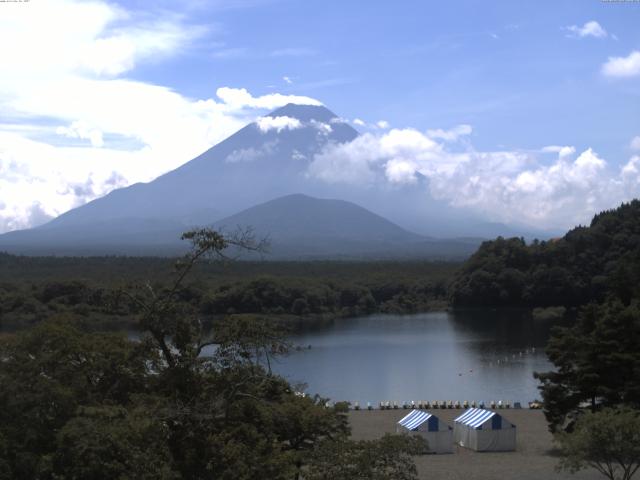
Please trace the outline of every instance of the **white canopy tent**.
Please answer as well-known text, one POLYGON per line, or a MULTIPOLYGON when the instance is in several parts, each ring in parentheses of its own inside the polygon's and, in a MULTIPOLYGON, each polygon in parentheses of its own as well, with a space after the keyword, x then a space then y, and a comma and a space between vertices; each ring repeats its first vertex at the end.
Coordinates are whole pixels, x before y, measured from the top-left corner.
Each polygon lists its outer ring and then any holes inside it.
POLYGON ((436 416, 428 412, 420 410, 413 410, 399 421, 395 431, 399 432, 409 432, 421 435, 427 440, 429 452, 434 453, 453 453, 453 441, 452 428, 445 423, 440 421, 436 416))
POLYGON ((454 420, 454 428, 453 435, 455 441, 458 445, 478 451, 514 451, 516 448, 516 427, 505 419, 495 411, 475 408, 471 408, 454 420))

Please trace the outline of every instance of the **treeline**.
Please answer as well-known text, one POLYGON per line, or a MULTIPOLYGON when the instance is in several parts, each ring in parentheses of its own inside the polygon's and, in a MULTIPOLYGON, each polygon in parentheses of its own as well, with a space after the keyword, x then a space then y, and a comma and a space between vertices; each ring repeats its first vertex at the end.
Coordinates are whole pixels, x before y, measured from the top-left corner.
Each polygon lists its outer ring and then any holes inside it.
MULTIPOLYGON (((611 412, 637 422, 640 405, 640 389, 637 382, 640 369, 640 201, 636 200, 596 215, 588 227, 577 227, 561 238, 543 242, 535 241, 530 244, 519 238, 501 239, 483 243, 479 249, 457 272, 450 286, 449 299, 454 307, 498 307, 507 306, 530 307, 574 307, 575 319, 569 326, 554 326, 546 351, 554 367, 553 371, 536 373, 544 403, 544 411, 552 432, 581 432, 591 419, 605 418, 611 412), (594 416, 585 416, 585 410, 590 410, 594 416)), ((575 446, 586 437, 572 434, 558 436, 565 450, 575 446)))
POLYGON ((506 239, 500 237, 493 241, 483 243, 477 252, 467 261, 456 275, 450 289, 450 301, 455 306, 518 306, 539 307, 559 305, 571 307, 602 301, 608 296, 613 296, 628 305, 634 297, 640 297, 640 201, 635 200, 612 210, 595 215, 589 227, 576 227, 561 238, 548 241, 535 241, 528 246, 523 239, 514 238, 506 239))
POLYGON ((319 314, 333 314, 339 316, 359 315, 377 312, 387 312, 406 313, 432 309, 442 304, 446 298, 447 286, 445 280, 431 281, 368 283, 350 283, 305 279, 280 279, 269 277, 264 277, 220 287, 203 300, 203 312, 211 314, 241 313, 291 314, 296 315, 319 314))
MULTIPOLYGON (((251 480, 256 478, 283 479, 416 479, 418 472, 411 456, 425 452, 427 444, 419 437, 387 436, 375 441, 351 441, 346 404, 327 405, 325 398, 304 396, 271 370, 271 359, 288 351, 285 333, 272 323, 252 315, 229 315, 209 329, 201 322, 200 301, 204 295, 197 285, 185 282, 205 253, 220 256, 228 240, 207 228, 189 234, 192 250, 176 264, 174 277, 158 284, 131 284, 126 287, 99 288, 80 281, 58 281, 3 289, 3 309, 13 301, 12 309, 35 310, 34 317, 42 320, 35 327, 0 336, 0 479, 129 479, 168 480, 191 479, 251 480), (96 313, 135 314, 141 337, 134 341, 119 333, 88 332, 69 309, 96 310, 86 316, 93 321, 96 313), (203 349, 215 345, 212 355, 202 355, 203 349), (64 312, 53 319, 46 316, 55 311, 64 312)), ((239 244, 246 250, 254 248, 251 240, 239 244)))
MULTIPOLYGON (((228 240, 206 228, 189 233, 192 249, 177 265, 174 278, 160 290, 152 285, 134 285, 106 297, 109 308, 135 310, 141 337, 133 341, 120 333, 86 332, 76 319, 67 314, 43 321, 32 328, 0 337, 0 479, 32 480, 79 479, 109 480, 116 479, 180 480, 187 479, 253 480, 257 478, 282 479, 394 479, 417 480, 417 471, 412 456, 426 452, 427 443, 419 437, 389 436, 369 441, 351 441, 346 404, 328 405, 325 398, 303 395, 270 369, 274 357, 288 353, 289 345, 281 328, 253 315, 231 315, 207 329, 184 281, 207 252, 219 256, 228 240), (208 346, 216 347, 210 355, 201 355, 208 346)), ((46 305, 80 305, 97 292, 79 282, 50 285, 33 290, 33 298, 46 305)), ((247 250, 254 248, 250 239, 240 245, 247 250)))
MULTIPOLYGON (((428 261, 423 260, 405 261, 354 261, 321 260, 315 261, 204 261, 198 264, 190 274, 189 283, 205 282, 211 285, 216 285, 254 278, 260 276, 327 279, 352 282, 411 281, 427 278, 432 279, 448 279, 459 266, 460 262, 428 261)), ((175 258, 157 257, 136 257, 114 256, 88 257, 20 256, 0 252, 0 282, 33 282, 56 281, 63 279, 73 279, 95 284, 106 285, 118 284, 127 281, 145 282, 151 279, 160 282, 169 282, 174 272, 175 258)))
MULTIPOLYGON (((205 320, 236 313, 245 313, 297 318, 304 321, 314 317, 333 318, 381 312, 390 313, 410 313, 446 307, 448 282, 457 265, 445 263, 351 263, 329 262, 267 264, 251 263, 224 264, 212 262, 194 268, 193 276, 178 292, 179 301, 200 313, 205 320)), ((154 279, 145 287, 161 293, 172 273, 168 259, 143 259, 101 258, 77 259, 75 264, 67 259, 16 257, 4 255, 0 260, 16 271, 15 280, 9 281, 6 268, 0 276, 0 328, 9 329, 24 328, 49 318, 69 313, 96 329, 126 328, 134 325, 137 311, 123 292, 130 290, 131 284, 154 279), (102 275, 98 266, 104 268, 102 275), (52 275, 59 268, 57 276, 52 275)))

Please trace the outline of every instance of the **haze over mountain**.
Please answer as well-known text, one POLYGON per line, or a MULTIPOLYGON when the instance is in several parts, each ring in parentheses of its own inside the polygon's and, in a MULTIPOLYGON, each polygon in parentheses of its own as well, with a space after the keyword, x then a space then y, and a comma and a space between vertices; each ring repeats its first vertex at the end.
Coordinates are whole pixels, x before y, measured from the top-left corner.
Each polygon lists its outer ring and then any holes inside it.
MULTIPOLYGON (((393 251, 391 245, 404 245, 398 255, 440 255, 442 251, 433 240, 424 244, 422 250, 416 245, 426 239, 417 234, 441 238, 449 236, 480 237, 488 238, 503 234, 524 234, 505 225, 488 223, 468 212, 450 207, 429 197, 422 178, 416 185, 382 189, 332 184, 310 175, 308 169, 315 156, 328 145, 351 142, 359 133, 324 106, 288 104, 248 125, 194 159, 146 184, 140 183, 116 190, 105 196, 74 209, 37 228, 0 235, 0 249, 21 253, 83 254, 116 253, 170 253, 179 248, 178 236, 181 232, 194 226, 235 223, 254 226, 258 231, 267 231, 278 244, 273 255, 333 255, 393 251), (315 200, 302 196, 273 199, 297 193, 354 202, 362 207, 344 202, 315 200), (381 214, 385 219, 364 209, 381 214)), ((471 249, 451 249, 458 255, 471 249)), ((470 243, 477 245, 477 238, 470 243)))
POLYGON ((470 255, 479 246, 479 239, 463 239, 441 240, 426 237, 410 232, 387 220, 353 203, 341 200, 319 199, 300 194, 292 194, 250 208, 217 222, 214 226, 225 231, 232 231, 235 227, 252 226, 257 237, 267 237, 270 241, 269 255, 274 258, 326 258, 339 256, 353 258, 392 258, 405 257, 460 258, 470 255))
POLYGON ((359 134, 346 123, 334 122, 338 118, 325 107, 289 104, 250 124, 189 162, 149 183, 140 183, 116 190, 105 196, 66 213, 48 223, 45 228, 72 226, 100 221, 128 218, 153 219, 178 222, 184 225, 210 223, 240 210, 281 195, 303 190, 297 184, 306 165, 305 161, 316 153, 328 142, 348 142, 359 134))

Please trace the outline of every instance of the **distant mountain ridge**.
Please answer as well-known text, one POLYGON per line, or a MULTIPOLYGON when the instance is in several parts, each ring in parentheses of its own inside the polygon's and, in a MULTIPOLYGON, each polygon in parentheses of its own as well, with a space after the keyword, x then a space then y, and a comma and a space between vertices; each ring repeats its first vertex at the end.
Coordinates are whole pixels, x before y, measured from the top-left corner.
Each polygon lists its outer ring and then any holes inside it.
POLYGON ((140 183, 116 190, 103 197, 67 212, 37 228, 0 235, 0 249, 14 253, 72 255, 128 254, 139 255, 152 254, 171 255, 181 250, 180 233, 196 226, 229 223, 243 217, 245 226, 268 227, 276 243, 273 255, 351 255, 366 254, 385 256, 447 255, 452 250, 457 258, 472 253, 466 245, 479 243, 478 237, 489 238, 509 230, 507 226, 485 223, 456 215, 454 209, 427 197, 424 185, 409 186, 405 189, 375 189, 327 182, 309 175, 309 166, 315 157, 329 145, 350 142, 360 135, 357 131, 324 106, 288 104, 248 125, 192 160, 148 183, 140 183), (467 240, 435 240, 427 237, 442 237, 447 230, 457 237, 474 237, 467 240), (319 199, 334 198, 347 202, 340 205, 339 200, 312 202, 319 199), (351 225, 345 219, 348 212, 352 212, 351 225), (330 239, 323 248, 320 239, 330 239), (421 242, 429 242, 424 248, 416 246, 421 242), (277 211, 286 207, 287 214, 277 211), (289 198, 293 194, 307 195, 289 198))
POLYGON ((267 237, 270 241, 270 256, 277 258, 296 258, 354 256, 392 256, 400 254, 407 247, 424 240, 421 236, 407 231, 387 220, 355 204, 341 200, 313 198, 302 194, 293 194, 272 200, 245 210, 219 221, 214 224, 215 228, 228 231, 238 227, 251 226, 258 237, 267 237))
POLYGON ((335 122, 339 118, 324 106, 299 105, 289 104, 271 113, 267 117, 286 117, 298 120, 303 125, 294 129, 273 129, 262 131, 255 122, 248 125, 192 160, 148 183, 139 183, 114 191, 103 197, 65 213, 43 226, 47 228, 82 224, 97 220, 113 220, 125 218, 140 218, 181 222, 186 216, 196 223, 207 223, 283 194, 295 193, 295 184, 291 177, 301 169, 300 161, 313 155, 329 142, 349 142, 357 136, 358 132, 344 122, 335 122), (330 125, 331 131, 321 129, 321 125, 330 125), (204 208, 206 216, 196 214, 204 208))
POLYGON ((318 199, 302 194, 291 194, 255 206, 216 222, 213 226, 229 228, 235 225, 251 225, 255 230, 276 239, 296 237, 332 237, 346 239, 361 239, 366 238, 372 241, 403 242, 424 240, 424 237, 407 231, 384 218, 350 202, 334 199, 318 199))
MULTIPOLYGON (((269 238, 269 252, 260 256, 267 259, 296 259, 301 260, 337 258, 354 259, 428 258, 437 259, 459 259, 469 256, 480 243, 481 239, 463 239, 441 240, 433 239, 410 232, 374 213, 353 203, 341 200, 315 198, 301 194, 290 194, 249 208, 211 224, 213 228, 230 233, 239 228, 252 228, 257 238, 269 238)), ((184 252, 187 245, 179 240, 180 235, 189 228, 177 223, 136 219, 106 221, 90 223, 80 227, 61 226, 14 232, 0 236, 0 249, 13 253, 39 255, 82 255, 87 256, 108 254, 123 255, 176 255, 184 252)))

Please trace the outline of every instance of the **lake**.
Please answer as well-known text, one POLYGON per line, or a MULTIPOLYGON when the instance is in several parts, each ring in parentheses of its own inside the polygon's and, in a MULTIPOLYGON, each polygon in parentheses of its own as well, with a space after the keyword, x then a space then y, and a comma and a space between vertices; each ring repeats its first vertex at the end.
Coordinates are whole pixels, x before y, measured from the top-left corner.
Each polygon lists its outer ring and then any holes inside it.
POLYGON ((330 326, 295 335, 290 340, 304 348, 278 360, 273 369, 293 383, 305 382, 309 394, 318 393, 335 401, 344 400, 377 406, 379 401, 405 401, 434 400, 505 401, 525 403, 540 397, 533 371, 549 371, 552 367, 543 352, 548 337, 551 323, 532 319, 530 314, 517 311, 469 311, 465 312, 441 312, 410 315, 378 315, 337 320, 330 326))

